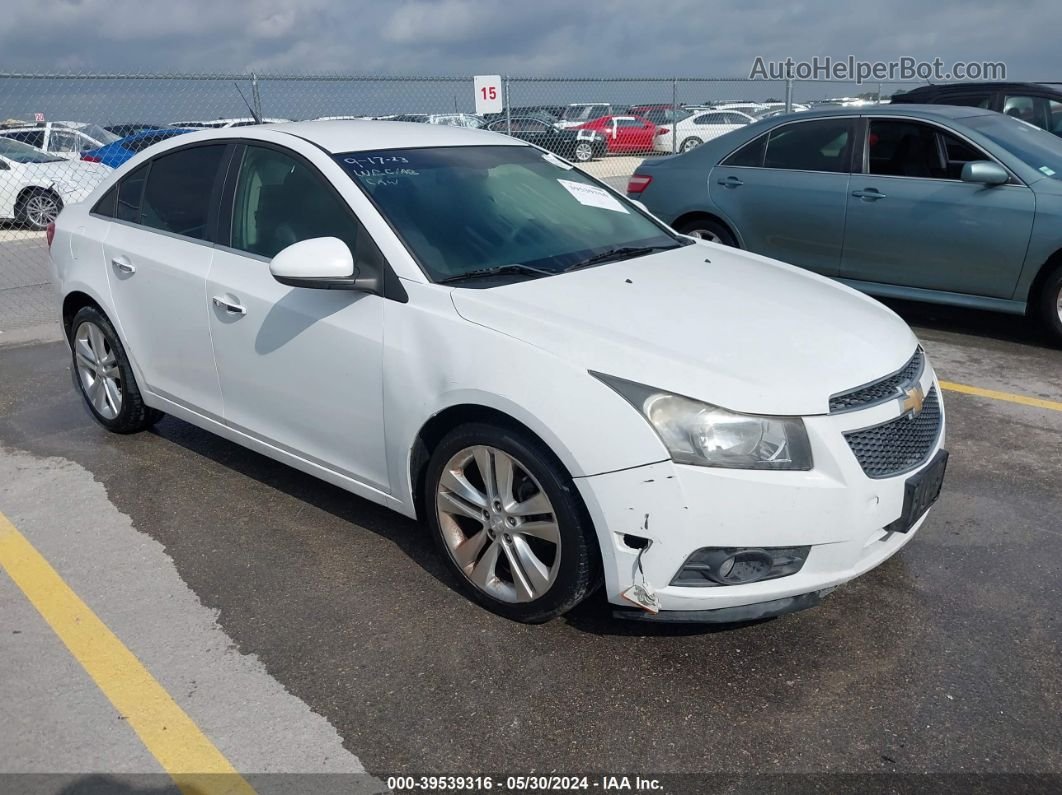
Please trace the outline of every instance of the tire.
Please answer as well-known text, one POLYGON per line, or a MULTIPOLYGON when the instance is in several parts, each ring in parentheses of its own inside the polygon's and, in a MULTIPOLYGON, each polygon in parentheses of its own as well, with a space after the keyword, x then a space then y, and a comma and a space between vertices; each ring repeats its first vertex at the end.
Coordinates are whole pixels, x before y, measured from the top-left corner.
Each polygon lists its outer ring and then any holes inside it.
POLYGON ((735 248, 739 247, 736 238, 725 225, 711 218, 704 217, 691 219, 677 227, 677 231, 685 235, 706 240, 735 248))
POLYGON ((521 431, 491 424, 472 423, 455 428, 438 443, 430 458, 426 473, 423 511, 444 560, 469 598, 489 610, 512 620, 528 623, 542 623, 566 612, 587 597, 599 583, 600 559, 595 536, 570 476, 542 444, 521 431), (489 488, 481 469, 495 467, 501 478, 492 478, 489 488), (503 485, 500 489, 493 486, 499 479, 503 485))
POLYGON ((589 142, 584 141, 580 142, 577 142, 574 149, 574 159, 578 162, 590 162, 594 157, 594 152, 593 147, 589 142))
POLYGON ((48 224, 54 221, 63 207, 62 201, 59 196, 52 191, 39 188, 34 188, 29 190, 19 199, 16 217, 22 224, 31 229, 39 231, 47 228, 48 224))
POLYGON ((681 143, 679 150, 682 153, 688 152, 701 145, 703 141, 696 137, 689 137, 684 139, 681 143))
POLYGON ((74 379, 91 414, 98 423, 108 430, 116 433, 127 434, 143 431, 157 423, 164 415, 159 411, 144 404, 125 350, 108 318, 95 307, 85 306, 76 313, 70 327, 70 342, 74 379))
POLYGON ((1037 297, 1034 313, 1037 319, 1046 328, 1054 345, 1062 347, 1062 265, 1059 265, 1048 275, 1041 288, 1037 297))

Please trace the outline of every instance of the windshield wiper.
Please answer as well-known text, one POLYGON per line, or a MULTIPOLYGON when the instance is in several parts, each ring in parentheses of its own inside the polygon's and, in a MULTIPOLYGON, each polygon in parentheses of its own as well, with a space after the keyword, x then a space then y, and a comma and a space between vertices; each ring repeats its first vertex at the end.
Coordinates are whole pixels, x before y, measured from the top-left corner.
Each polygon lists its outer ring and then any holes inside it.
POLYGON ((640 246, 625 246, 609 249, 572 264, 561 271, 565 273, 607 262, 633 258, 660 251, 670 250, 682 247, 682 243, 674 245, 640 246))
POLYGON ((522 275, 553 276, 557 272, 517 263, 478 269, 440 279, 435 283, 448 284, 502 275, 518 274, 522 275))

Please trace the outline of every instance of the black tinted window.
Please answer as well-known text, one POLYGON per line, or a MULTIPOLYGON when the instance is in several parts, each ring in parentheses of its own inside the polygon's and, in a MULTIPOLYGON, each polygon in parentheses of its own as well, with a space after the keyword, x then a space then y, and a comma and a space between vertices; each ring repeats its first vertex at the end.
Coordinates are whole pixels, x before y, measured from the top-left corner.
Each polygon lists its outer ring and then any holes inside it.
POLYGON ((812 171, 847 172, 849 168, 852 136, 850 121, 826 119, 784 125, 771 131, 767 144, 764 165, 771 168, 812 171))
POLYGON ((870 121, 867 145, 867 157, 868 169, 871 174, 939 179, 960 179, 963 166, 970 161, 990 159, 985 153, 953 135, 931 125, 902 120, 879 120, 870 121))
POLYGON ((989 93, 968 93, 945 96, 935 101, 938 104, 944 104, 960 106, 977 107, 986 109, 990 107, 992 95, 989 93))
POLYGON ((210 201, 220 163, 226 147, 222 144, 191 148, 160 156, 152 161, 142 203, 140 222, 148 227, 205 240, 210 201))
POLYGON ((331 189, 315 169, 284 153, 273 149, 250 146, 246 150, 235 194, 231 236, 231 247, 270 258, 282 249, 296 242, 321 237, 336 237, 345 242, 357 257, 358 226, 345 202, 331 189))
POLYGON ((115 216, 118 187, 114 186, 109 189, 93 207, 91 212, 95 214, 109 218, 113 218, 115 216))
POLYGON ((35 130, 33 131, 24 131, 8 133, 6 136, 14 140, 22 142, 42 150, 44 143, 44 130, 35 130))
POLYGON ((724 160, 720 165, 729 166, 762 167, 768 135, 762 135, 741 147, 724 160))
POLYGON ((116 215, 117 219, 133 222, 139 222, 141 202, 147 171, 147 166, 141 166, 123 179, 120 184, 118 189, 116 215))

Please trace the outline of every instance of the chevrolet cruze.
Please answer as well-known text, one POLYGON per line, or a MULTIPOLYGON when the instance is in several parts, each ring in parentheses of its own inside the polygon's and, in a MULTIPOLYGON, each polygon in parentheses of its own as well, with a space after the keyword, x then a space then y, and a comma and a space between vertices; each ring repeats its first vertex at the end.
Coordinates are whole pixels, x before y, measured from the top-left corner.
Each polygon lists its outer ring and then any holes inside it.
POLYGON ((97 422, 115 433, 140 432, 167 413, 426 523, 459 584, 481 605, 511 619, 540 622, 565 612, 601 585, 618 612, 634 617, 702 621, 747 620, 813 606, 830 590, 882 563, 911 539, 939 492, 945 467, 943 407, 934 371, 912 332, 892 311, 845 286, 763 257, 678 235, 638 206, 547 151, 496 133, 412 124, 339 120, 192 133, 155 145, 120 167, 85 203, 65 208, 49 234, 77 385, 97 422))

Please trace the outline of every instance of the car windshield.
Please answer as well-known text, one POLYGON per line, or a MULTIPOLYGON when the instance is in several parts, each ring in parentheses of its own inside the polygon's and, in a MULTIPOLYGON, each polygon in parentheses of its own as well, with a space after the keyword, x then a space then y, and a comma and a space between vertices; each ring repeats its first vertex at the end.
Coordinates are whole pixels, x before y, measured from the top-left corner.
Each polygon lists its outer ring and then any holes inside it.
POLYGON ((607 107, 602 105, 573 105, 565 108, 561 118, 562 121, 582 121, 591 120, 607 114, 607 107))
POLYGON ((554 274, 592 257, 617 248, 674 247, 682 245, 666 228, 654 222, 628 201, 551 155, 528 146, 463 146, 346 153, 335 158, 368 194, 433 280, 451 279, 468 273, 517 264, 554 274))
POLYGON ((966 124, 994 142, 1008 152, 1047 177, 1062 180, 1062 138, 1033 125, 1015 118, 999 114, 986 114, 965 119, 966 124))
POLYGON ((59 162, 62 158, 46 154, 26 144, 0 136, 0 157, 20 164, 59 162))

